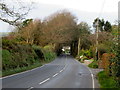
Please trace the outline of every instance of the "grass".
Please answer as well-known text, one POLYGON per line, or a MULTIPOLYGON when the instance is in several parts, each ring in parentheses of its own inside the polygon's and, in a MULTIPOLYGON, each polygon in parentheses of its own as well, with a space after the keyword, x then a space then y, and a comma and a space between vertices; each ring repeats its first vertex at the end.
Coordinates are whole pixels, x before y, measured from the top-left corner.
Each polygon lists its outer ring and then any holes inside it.
POLYGON ((2 77, 14 74, 18 73, 29 70, 39 67, 43 65, 52 61, 53 60, 46 60, 48 61, 37 62, 32 65, 31 65, 27 67, 20 67, 22 68, 19 67, 15 69, 10 69, 6 71, 2 71, 2 77))
POLYGON ((98 68, 98 66, 97 61, 93 61, 92 63, 88 65, 88 67, 93 68, 98 68))
POLYGON ((27 67, 20 67, 22 68, 19 67, 14 69, 10 69, 2 72, 2 76, 6 76, 18 73, 29 70, 42 66, 42 64, 40 63, 36 63, 27 67))
POLYGON ((97 76, 98 76, 98 79, 100 84, 100 88, 116 88, 116 83, 113 77, 111 76, 107 76, 105 72, 106 71, 103 71, 99 72, 97 76))

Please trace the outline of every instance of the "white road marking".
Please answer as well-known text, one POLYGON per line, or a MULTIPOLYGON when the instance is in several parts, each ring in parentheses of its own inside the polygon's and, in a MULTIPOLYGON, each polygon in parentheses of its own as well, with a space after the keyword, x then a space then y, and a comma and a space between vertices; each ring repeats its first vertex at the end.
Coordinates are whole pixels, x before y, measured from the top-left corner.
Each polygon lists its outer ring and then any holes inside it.
POLYGON ((53 75, 54 78, 56 76, 60 73, 55 73, 57 74, 53 75))
POLYGON ((49 78, 39 83, 40 85, 48 81, 49 80, 51 79, 49 78))
POLYGON ((30 87, 30 88, 26 90, 30 90, 34 88, 35 87, 30 87))
POLYGON ((63 68, 62 70, 59 72, 63 72, 63 68))
POLYGON ((91 74, 92 80, 93 90, 94 90, 95 86, 94 79, 94 77, 91 70, 88 68, 91 74))
MULTIPOLYGON (((92 84, 93 90, 95 89, 95 86, 94 77, 91 70, 86 66, 90 72, 91 74, 92 80, 92 84)), ((80 63, 81 64, 78 60, 74 60, 80 63)), ((82 63, 82 65, 83 65, 83 64, 82 63)), ((84 64, 84 66, 85 66, 85 65, 84 64)))
POLYGON ((41 68, 46 65, 47 64, 44 65, 40 67, 39 67, 29 70, 18 73, 11 75, 0 78, 0 79, 4 79, 7 78, 21 74, 29 72, 35 70, 39 68, 41 68))
MULTIPOLYGON (((40 85, 48 81, 49 80, 51 79, 49 78, 39 83, 40 85)), ((65 64, 65 67, 61 70, 58 72, 63 72, 65 70, 66 66, 65 64)), ((57 76, 59 73, 57 73, 53 75, 53 77, 57 76)), ((66 59, 67 61, 67 56, 66 59)))
MULTIPOLYGON (((46 64, 40 67, 35 68, 30 70, 18 73, 11 75, 0 78, 0 79, 4 79, 7 78, 21 74, 29 72, 35 70, 39 68, 41 68, 46 65, 46 64)), ((38 84, 40 84, 40 85, 48 81, 49 80, 51 79, 49 78, 47 79, 46 79, 38 84)), ((63 72, 65 70, 66 66, 65 64, 65 67, 61 70, 58 72, 63 72)), ((53 75, 54 78, 56 76, 60 73, 55 73, 57 74, 53 75)), ((33 89, 35 87, 31 87, 27 90, 33 89)), ((66 57, 66 62, 67 60, 67 55, 66 57)))

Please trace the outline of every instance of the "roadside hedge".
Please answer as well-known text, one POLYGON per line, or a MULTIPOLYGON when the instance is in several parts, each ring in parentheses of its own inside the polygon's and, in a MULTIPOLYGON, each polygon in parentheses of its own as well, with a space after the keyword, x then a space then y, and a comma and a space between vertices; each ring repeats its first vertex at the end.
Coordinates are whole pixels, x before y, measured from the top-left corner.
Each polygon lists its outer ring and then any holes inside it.
POLYGON ((41 63, 43 61, 49 61, 54 59, 56 55, 52 51, 46 50, 45 49, 38 46, 32 45, 34 46, 27 44, 20 44, 16 42, 13 40, 11 40, 3 39, 2 46, 3 44, 2 53, 2 67, 3 71, 4 71, 17 68, 27 67, 35 64, 36 63, 41 63))

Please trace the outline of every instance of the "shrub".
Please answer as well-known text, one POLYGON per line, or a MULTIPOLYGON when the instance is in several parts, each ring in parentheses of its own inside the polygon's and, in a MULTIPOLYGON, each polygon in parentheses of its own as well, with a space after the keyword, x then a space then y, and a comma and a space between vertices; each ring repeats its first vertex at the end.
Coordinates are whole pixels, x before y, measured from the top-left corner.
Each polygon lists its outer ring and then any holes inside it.
POLYGON ((39 46, 33 45, 32 48, 33 48, 35 53, 36 53, 37 56, 36 59, 40 58, 38 59, 44 59, 44 55, 41 48, 39 46))
POLYGON ((87 50, 83 50, 83 48, 80 52, 80 57, 81 55, 85 56, 90 59, 91 58, 93 57, 93 54, 91 49, 87 50))
POLYGON ((32 46, 28 44, 22 44, 15 42, 17 41, 11 40, 3 39, 2 45, 3 43, 2 58, 3 56, 2 60, 3 58, 2 62, 3 61, 2 65, 3 63, 3 71, 7 71, 12 70, 17 68, 21 68, 31 66, 35 64, 35 63, 39 63, 41 62, 39 61, 44 59, 46 62, 54 59, 56 55, 55 54, 55 53, 51 51, 53 50, 48 50, 34 45, 32 46))
POLYGON ((46 45, 48 46, 43 46, 45 47, 41 49, 44 55, 44 59, 45 61, 49 61, 55 59, 56 56, 55 51, 54 53, 51 45, 46 45))
POLYGON ((48 45, 44 46, 44 49, 47 50, 52 51, 52 47, 54 46, 48 45))
POLYGON ((11 53, 7 50, 4 50, 3 48, 2 53, 2 64, 3 70, 7 70, 7 69, 11 68, 14 63, 14 61, 12 61, 12 57, 11 53))
POLYGON ((50 51, 46 51, 48 50, 44 51, 44 59, 47 61, 49 61, 55 58, 56 56, 56 54, 54 52, 50 51))
POLYGON ((90 68, 98 68, 98 62, 97 61, 93 61, 92 63, 88 65, 90 68))
POLYGON ((116 80, 115 82, 114 77, 110 76, 109 76, 104 72, 106 71, 103 71, 99 72, 97 76, 98 76, 98 79, 101 86, 101 88, 117 88, 116 85, 116 80))
POLYGON ((2 55, 3 59, 2 57, 3 61, 3 70, 9 69, 13 69, 18 67, 22 67, 32 65, 38 60, 38 57, 36 53, 31 46, 26 44, 27 45, 22 45, 15 42, 11 40, 3 39, 3 43, 2 41, 3 45, 3 53, 2 55))
POLYGON ((102 56, 103 54, 108 52, 109 50, 108 46, 107 46, 103 44, 99 44, 98 47, 99 55, 102 56))
POLYGON ((12 40, 2 39, 2 47, 3 49, 7 49, 8 50, 13 48, 11 47, 16 45, 15 44, 17 43, 12 40))

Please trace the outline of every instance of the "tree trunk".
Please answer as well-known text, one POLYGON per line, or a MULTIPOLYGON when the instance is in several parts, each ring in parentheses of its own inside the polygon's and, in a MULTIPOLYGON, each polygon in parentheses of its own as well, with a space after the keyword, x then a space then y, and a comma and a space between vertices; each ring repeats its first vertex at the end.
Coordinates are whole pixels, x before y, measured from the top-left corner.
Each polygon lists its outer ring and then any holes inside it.
POLYGON ((27 39, 26 42, 29 43, 29 39, 27 39))
POLYGON ((31 43, 32 45, 34 41, 34 40, 32 38, 31 43))

